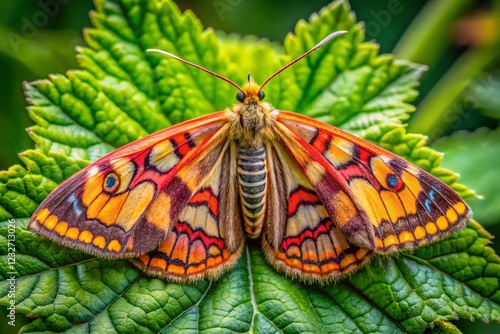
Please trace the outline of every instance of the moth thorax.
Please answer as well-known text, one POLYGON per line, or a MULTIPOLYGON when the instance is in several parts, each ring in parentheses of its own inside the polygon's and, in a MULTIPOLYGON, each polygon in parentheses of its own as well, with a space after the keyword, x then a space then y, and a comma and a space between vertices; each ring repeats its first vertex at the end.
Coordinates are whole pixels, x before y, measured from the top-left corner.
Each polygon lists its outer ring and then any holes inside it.
POLYGON ((238 177, 240 194, 245 228, 248 237, 254 239, 260 236, 263 225, 266 207, 267 187, 267 177, 266 154, 265 145, 238 148, 238 177))
POLYGON ((265 126, 264 112, 257 102, 252 101, 243 105, 240 112, 240 119, 241 125, 244 131, 247 131, 256 133, 261 131, 265 126))

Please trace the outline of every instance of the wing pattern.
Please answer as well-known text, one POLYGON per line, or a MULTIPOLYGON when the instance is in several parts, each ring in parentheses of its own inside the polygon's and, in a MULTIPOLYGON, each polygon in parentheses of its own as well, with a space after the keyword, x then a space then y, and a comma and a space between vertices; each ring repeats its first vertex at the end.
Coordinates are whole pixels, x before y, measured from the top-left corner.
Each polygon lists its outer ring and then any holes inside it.
MULTIPOLYGON (((33 215, 28 228, 56 242, 108 258, 128 258, 145 272, 180 283, 217 278, 236 263, 242 253, 245 235, 252 238, 260 237, 266 258, 278 271, 309 282, 325 282, 339 279, 366 263, 376 254, 384 254, 416 247, 441 238, 464 227, 471 215, 470 210, 460 197, 445 184, 422 170, 389 152, 329 125, 298 114, 274 110, 268 116, 271 123, 257 132, 243 133, 241 120, 234 111, 229 109, 171 127, 114 151, 67 180, 55 191, 48 196, 33 215)), ((260 120, 247 116, 256 128, 260 120)))
POLYGON ((419 246, 441 238, 463 227, 470 218, 470 210, 460 197, 447 185, 424 171, 387 151, 336 128, 303 116, 292 113, 281 112, 278 121, 282 141, 289 143, 287 148, 290 153, 301 165, 303 172, 312 182, 323 201, 332 203, 326 206, 333 218, 340 204, 343 208, 346 202, 334 200, 324 180, 328 179, 327 184, 337 183, 349 200, 349 206, 353 206, 351 217, 356 213, 361 216, 361 223, 347 220, 334 220, 336 224, 351 242, 378 252, 385 253, 419 246), (292 147, 291 137, 297 147, 292 147))
POLYGON ((311 281, 324 281, 336 279, 352 271, 368 261, 371 256, 371 251, 357 246, 349 242, 341 231, 337 228, 314 188, 304 174, 280 144, 274 142, 268 145, 269 166, 272 166, 269 172, 274 174, 270 179, 270 186, 271 190, 268 202, 282 204, 271 206, 267 213, 267 223, 262 239, 263 250, 267 258, 275 267, 291 276, 299 277, 311 281))

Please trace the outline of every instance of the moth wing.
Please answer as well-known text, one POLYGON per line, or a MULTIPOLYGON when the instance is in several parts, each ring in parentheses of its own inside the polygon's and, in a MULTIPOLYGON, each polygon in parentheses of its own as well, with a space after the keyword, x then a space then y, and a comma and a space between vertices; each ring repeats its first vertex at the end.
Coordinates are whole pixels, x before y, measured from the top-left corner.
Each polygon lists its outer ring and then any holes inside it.
POLYGON ((285 272, 287 275, 311 282, 325 282, 338 279, 355 270, 368 261, 372 255, 371 251, 352 244, 336 226, 311 183, 306 177, 297 164, 278 141, 267 144, 267 157, 269 188, 269 196, 267 201, 266 218, 267 222, 264 227, 262 238, 262 245, 266 258, 277 270, 285 272))
POLYGON ((154 250, 165 238, 177 220, 178 215, 191 197, 193 192, 204 179, 210 169, 211 165, 222 154, 227 128, 225 112, 218 112, 162 130, 116 150, 105 156, 65 181, 43 201, 32 217, 29 226, 31 230, 59 243, 104 257, 115 258, 133 257, 154 250))
POLYGON ((287 150, 311 182, 337 227, 354 243, 369 249, 383 253, 416 247, 444 237, 464 227, 472 214, 463 200, 446 184, 405 160, 379 147, 339 129, 308 117, 289 112, 280 112, 276 123, 279 137, 285 144, 287 150))
POLYGON ((216 279, 224 272, 234 266, 241 254, 244 244, 244 234, 242 228, 241 212, 236 175, 236 148, 233 144, 228 147, 214 164, 204 181, 200 184, 178 216, 178 221, 168 233, 163 243, 153 251, 134 259, 133 263, 146 272, 152 275, 166 278, 171 281, 182 282, 193 282, 203 279, 216 279))

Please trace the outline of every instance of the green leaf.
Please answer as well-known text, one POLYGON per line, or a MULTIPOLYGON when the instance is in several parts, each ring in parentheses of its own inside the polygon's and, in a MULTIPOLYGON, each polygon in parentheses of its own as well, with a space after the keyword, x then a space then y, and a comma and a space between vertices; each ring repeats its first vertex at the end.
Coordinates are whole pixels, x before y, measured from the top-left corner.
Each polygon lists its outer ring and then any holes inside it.
POLYGON ((433 143, 433 147, 441 151, 445 152, 445 158, 443 165, 447 167, 452 168, 461 175, 461 181, 475 189, 482 198, 477 198, 470 202, 470 206, 474 213, 474 218, 486 226, 498 223, 498 217, 500 217, 500 185, 498 182, 498 172, 500 164, 500 157, 497 152, 500 152, 500 132, 485 129, 481 129, 473 133, 463 132, 458 132, 449 137, 440 139, 439 141, 433 143))
POLYGON ((94 28, 85 31, 88 47, 78 49, 81 69, 26 84, 26 93, 31 104, 28 112, 36 124, 29 131, 37 147, 20 155, 25 166, 14 166, 0 175, 0 306, 10 306, 8 235, 15 235, 16 310, 36 319, 22 329, 26 332, 68 332, 85 333, 120 332, 205 332, 368 333, 421 333, 430 327, 454 329, 449 322, 461 318, 500 322, 500 260, 488 246, 492 237, 476 223, 440 242, 394 257, 375 257, 370 264, 347 279, 329 285, 306 285, 285 277, 266 264, 258 243, 249 242, 235 268, 216 282, 203 281, 193 285, 174 284, 146 276, 126 261, 106 260, 63 247, 33 234, 27 230, 28 219, 38 205, 60 182, 111 150, 169 125, 230 106, 234 100, 235 90, 225 82, 170 59, 144 52, 149 48, 161 48, 243 84, 247 79, 247 72, 260 81, 314 45, 332 31, 345 29, 350 31, 283 72, 266 87, 267 99, 277 108, 300 112, 344 128, 408 159, 450 184, 465 198, 470 199, 475 193, 456 183, 457 175, 440 167, 441 155, 425 146, 424 136, 405 133, 404 122, 413 108, 409 103, 414 99, 422 67, 384 55, 380 57, 376 44, 363 42, 365 33, 345 2, 338 1, 323 9, 308 22, 299 22, 294 33, 287 37, 283 48, 255 38, 219 34, 220 42, 213 31, 205 30, 191 12, 181 13, 171 1, 98 0, 92 18, 94 28), (15 232, 8 228, 15 223, 15 232))
POLYGON ((221 47, 228 58, 232 73, 236 73, 236 78, 241 78, 247 71, 257 83, 261 83, 269 77, 276 69, 280 67, 278 60, 282 57, 283 53, 282 46, 275 43, 271 43, 264 39, 258 39, 254 36, 246 36, 242 37, 235 34, 228 35, 219 31, 217 35, 221 47), (258 63, 254 59, 259 59, 258 63))
MULTIPOLYGON (((28 313, 40 319, 28 326, 28 331, 37 330, 62 331, 71 328, 83 332, 101 332, 106 330, 124 332, 144 332, 205 330, 237 332, 253 331, 267 333, 274 331, 295 333, 312 332, 350 333, 355 332, 407 332, 418 333, 437 320, 454 320, 458 317, 473 318, 487 322, 496 321, 500 315, 499 302, 500 260, 487 245, 492 237, 477 224, 472 222, 465 230, 443 241, 394 258, 378 257, 365 269, 354 274, 350 280, 335 284, 307 286, 287 279, 266 264, 258 245, 251 242, 234 270, 215 283, 201 282, 196 285, 180 285, 146 277, 125 261, 114 261, 96 258, 53 243, 26 231, 28 219, 16 219, 16 244, 22 246, 18 249, 16 290, 18 311, 28 313)), ((4 280, 0 284, 0 295, 7 296, 9 282, 4 280)), ((0 227, 1 236, 7 235, 7 222, 1 222, 0 227)), ((3 276, 8 271, 4 255, 0 267, 3 276)), ((1 254, 6 254, 7 243, 2 241, 1 254)), ((1 305, 8 305, 5 297, 0 300, 1 305)))
POLYGON ((72 160, 60 153, 51 153, 49 157, 43 153, 33 150, 29 150, 19 155, 21 159, 27 167, 26 169, 18 165, 13 166, 7 171, 0 172, 0 221, 7 220, 13 218, 21 218, 30 217, 42 200, 61 182, 87 165, 86 161, 78 161, 72 160))
POLYGON ((466 91, 463 100, 464 108, 471 107, 479 111, 484 115, 499 121, 500 117, 500 75, 497 73, 484 73, 472 82, 466 91))

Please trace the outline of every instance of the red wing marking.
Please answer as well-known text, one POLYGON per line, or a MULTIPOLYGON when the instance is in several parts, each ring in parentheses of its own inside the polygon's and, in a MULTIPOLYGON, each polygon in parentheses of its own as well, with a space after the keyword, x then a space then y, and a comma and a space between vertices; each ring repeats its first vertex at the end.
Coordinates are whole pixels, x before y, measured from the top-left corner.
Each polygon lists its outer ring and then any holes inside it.
POLYGON ((359 153, 359 155, 358 159, 365 164, 368 164, 370 159, 370 158, 374 156, 374 154, 358 146, 357 148, 359 153))
POLYGON ((282 243, 281 246, 286 253, 291 246, 296 246, 300 248, 303 243, 306 239, 312 239, 316 241, 321 234, 328 234, 334 225, 331 219, 329 217, 322 220, 316 227, 312 228, 307 228, 300 233, 299 235, 285 238, 282 243))
POLYGON ((210 188, 206 188, 194 195, 190 200, 189 205, 206 205, 209 209, 210 212, 213 217, 217 217, 219 214, 219 200, 210 188))
POLYGON ((323 152, 327 150, 329 146, 332 139, 330 135, 324 131, 318 130, 313 138, 310 143, 313 147, 315 147, 319 152, 323 152))
POLYGON ((288 217, 292 216, 296 213, 300 206, 305 204, 309 205, 322 204, 319 198, 315 192, 310 190, 303 187, 298 187, 295 191, 290 194, 288 206, 288 217))
POLYGON ((221 252, 225 245, 224 241, 219 238, 208 236, 203 230, 199 229, 193 230, 187 223, 183 222, 179 222, 175 225, 174 229, 178 235, 184 234, 188 235, 189 243, 193 243, 196 240, 201 240, 206 249, 208 249, 212 246, 216 246, 221 252))
POLYGON ((197 145, 192 141, 191 136, 189 132, 183 132, 185 133, 180 133, 173 136, 169 139, 172 144, 174 148, 174 152, 179 159, 182 159, 185 155, 189 154, 187 153, 197 145))

